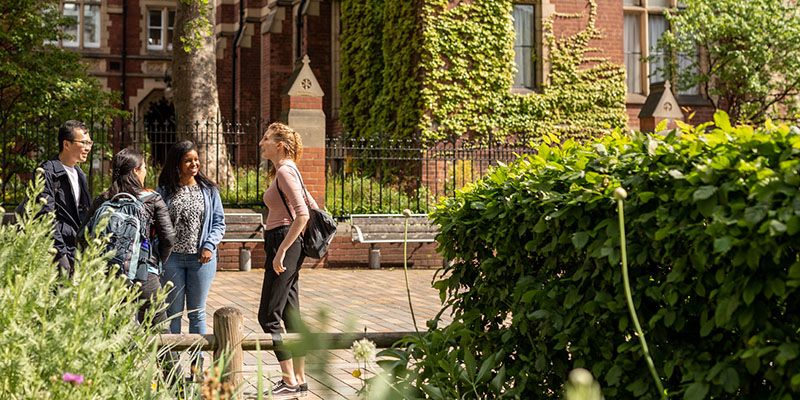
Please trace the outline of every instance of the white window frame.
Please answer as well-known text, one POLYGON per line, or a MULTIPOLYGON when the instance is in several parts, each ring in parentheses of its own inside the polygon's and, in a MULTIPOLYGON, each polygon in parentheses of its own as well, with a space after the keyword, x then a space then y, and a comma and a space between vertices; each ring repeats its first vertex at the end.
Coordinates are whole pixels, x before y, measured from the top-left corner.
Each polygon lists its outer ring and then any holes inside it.
POLYGON ((75 34, 73 39, 62 39, 60 44, 64 47, 83 49, 100 49, 102 40, 102 2, 99 0, 71 0, 60 2, 60 8, 61 14, 65 16, 66 4, 74 4, 77 8, 77 22, 75 26, 75 34), (86 12, 91 6, 96 7, 96 12, 94 15, 94 26, 96 30, 96 40, 90 42, 86 40, 85 32, 88 24, 86 12))
POLYGON ((176 9, 168 7, 158 7, 148 6, 145 17, 146 21, 146 30, 145 34, 146 46, 148 50, 159 51, 171 51, 173 48, 172 40, 169 40, 170 34, 171 31, 174 36, 175 10, 176 9), (154 28, 149 24, 151 23, 150 14, 155 11, 160 13, 161 26, 154 28), (150 33, 151 29, 160 29, 160 44, 150 44, 150 33), (171 27, 169 24, 169 16, 171 12, 173 15, 173 23, 171 27))
MULTIPOLYGON (((649 59, 651 52, 649 38, 649 20, 651 15, 662 15, 668 10, 676 10, 682 3, 677 0, 623 0, 623 9, 624 15, 634 15, 638 18, 639 26, 639 48, 641 56, 639 67, 640 70, 637 79, 641 86, 641 92, 631 91, 626 80, 626 89, 629 99, 633 99, 643 101, 650 92, 650 84, 656 82, 650 82, 650 78, 657 71, 651 71, 651 63, 649 59)), ((700 95, 698 88, 692 88, 685 91, 679 91, 678 94, 691 95, 700 95)), ((623 24, 623 34, 627 34, 625 28, 627 25, 623 24)), ((626 74, 628 71, 627 64, 625 64, 626 74)), ((627 49, 623 49, 623 53, 627 54, 627 49)), ((677 86, 677 82, 672 82, 673 86, 677 86)))

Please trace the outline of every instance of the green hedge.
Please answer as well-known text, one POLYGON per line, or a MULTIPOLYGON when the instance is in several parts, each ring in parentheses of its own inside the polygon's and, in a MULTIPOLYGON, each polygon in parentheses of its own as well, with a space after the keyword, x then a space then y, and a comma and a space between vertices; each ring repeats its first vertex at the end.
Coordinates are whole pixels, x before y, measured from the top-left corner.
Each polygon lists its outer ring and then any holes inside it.
POLYGON ((588 367, 601 383, 606 398, 625 399, 659 398, 625 307, 620 266, 619 231, 612 191, 620 185, 630 192, 625 206, 628 252, 633 296, 657 369, 671 397, 689 399, 715 398, 788 399, 800 397, 800 313, 800 253, 800 129, 768 123, 763 127, 731 126, 723 113, 715 115, 716 126, 684 127, 683 133, 662 136, 614 134, 584 145, 568 141, 560 148, 541 146, 538 154, 490 172, 485 179, 443 203, 432 215, 441 226, 440 249, 445 257, 456 261, 435 285, 455 312, 455 322, 448 328, 434 330, 422 339, 412 339, 408 352, 392 350, 389 365, 397 375, 435 398, 437 391, 459 396, 543 398, 557 397, 571 368, 588 367))

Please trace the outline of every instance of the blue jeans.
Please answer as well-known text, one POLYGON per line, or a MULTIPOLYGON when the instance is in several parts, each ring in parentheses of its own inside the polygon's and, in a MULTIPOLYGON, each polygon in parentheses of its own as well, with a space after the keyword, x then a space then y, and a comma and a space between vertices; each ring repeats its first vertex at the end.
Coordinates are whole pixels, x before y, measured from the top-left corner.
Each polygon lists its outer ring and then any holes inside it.
POLYGON ((172 318, 170 322, 170 332, 176 334, 181 332, 181 319, 184 309, 188 309, 189 333, 206 334, 206 302, 212 281, 215 275, 217 262, 215 255, 207 264, 200 264, 198 253, 190 254, 172 253, 165 264, 161 283, 165 286, 167 281, 171 281, 175 285, 168 294, 167 299, 169 305, 167 310, 168 316, 172 318))

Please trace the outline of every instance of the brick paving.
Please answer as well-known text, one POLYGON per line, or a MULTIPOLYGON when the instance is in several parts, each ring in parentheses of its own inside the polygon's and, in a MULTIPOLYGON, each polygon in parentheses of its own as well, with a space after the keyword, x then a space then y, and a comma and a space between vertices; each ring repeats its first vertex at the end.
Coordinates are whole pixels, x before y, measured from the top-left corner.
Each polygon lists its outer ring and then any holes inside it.
MULTIPOLYGON (((410 331, 414 329, 408 306, 403 273, 402 269, 362 270, 327 269, 307 269, 300 272, 301 312, 307 324, 319 326, 319 312, 324 309, 328 314, 327 324, 321 330, 327 332, 366 331, 377 332, 410 331)), ((349 350, 317 351, 308 357, 307 378, 311 392, 307 399, 357 399, 356 391, 361 387, 361 381, 350 374, 357 367, 349 350), (326 358, 326 363, 315 362, 314 359, 326 358), (318 368, 323 365, 328 365, 324 371, 318 368)), ((249 272, 229 271, 218 271, 208 301, 208 331, 212 332, 213 314, 216 309, 227 306, 237 307, 242 311, 245 321, 245 335, 252 332, 262 332, 256 318, 264 270, 254 270, 249 272)), ((439 293, 430 286, 436 270, 409 270, 409 279, 415 315, 420 329, 424 329, 426 321, 434 316, 440 309, 439 293)), ((269 379, 276 380, 280 370, 272 351, 245 353, 245 379, 247 383, 243 389, 243 399, 257 398, 258 365, 261 360, 264 389, 270 384, 269 379)), ((184 316, 183 330, 187 326, 184 316)))

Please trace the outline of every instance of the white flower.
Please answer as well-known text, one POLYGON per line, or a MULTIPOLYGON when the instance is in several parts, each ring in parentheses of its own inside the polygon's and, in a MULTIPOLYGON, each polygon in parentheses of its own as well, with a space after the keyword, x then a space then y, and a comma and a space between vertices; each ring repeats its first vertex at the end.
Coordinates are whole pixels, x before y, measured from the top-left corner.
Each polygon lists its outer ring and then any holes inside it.
POLYGON ((403 215, 407 218, 412 216, 412 211, 409 209, 404 209, 402 212, 403 215))
POLYGON ((368 339, 365 338, 360 340, 354 341, 351 349, 353 353, 354 357, 357 362, 368 362, 372 360, 375 356, 376 351, 376 347, 375 343, 368 339))

